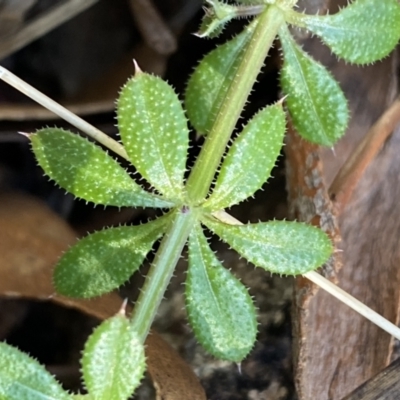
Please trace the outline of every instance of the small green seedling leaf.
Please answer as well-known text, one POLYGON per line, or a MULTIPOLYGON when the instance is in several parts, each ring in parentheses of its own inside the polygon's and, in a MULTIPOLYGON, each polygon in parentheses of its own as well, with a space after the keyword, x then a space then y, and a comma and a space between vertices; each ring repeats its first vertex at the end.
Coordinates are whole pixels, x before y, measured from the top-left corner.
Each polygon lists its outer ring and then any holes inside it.
POLYGON ((309 141, 326 146, 331 146, 344 134, 348 121, 348 111, 346 99, 338 84, 327 70, 320 64, 304 53, 291 36, 286 25, 279 30, 279 35, 284 55, 284 62, 281 74, 281 84, 284 92, 288 94, 287 104, 293 123, 299 134, 309 141))
POLYGON ((302 14, 296 14, 293 20, 295 24, 297 19, 298 25, 307 29, 320 37, 325 44, 330 47, 335 54, 347 61, 358 64, 372 63, 386 56, 394 49, 400 38, 400 5, 397 0, 356 0, 338 13, 332 15, 320 16, 313 16, 302 14))
POLYGON ((121 91, 117 106, 118 124, 122 140, 131 161, 143 177, 161 193, 171 199, 183 199, 184 177, 188 144, 188 133, 187 121, 181 104, 173 89, 162 79, 142 72, 137 72, 135 76, 128 81, 121 91))
POLYGON ((64 189, 78 197, 97 204, 116 206, 169 207, 174 204, 157 196, 147 192, 134 182, 126 171, 112 158, 98 146, 90 142, 86 139, 71 132, 56 128, 47 128, 30 135, 33 150, 39 164, 50 178, 54 180, 64 189))
POLYGON ((285 115, 281 104, 276 104, 262 110, 257 114, 253 118, 234 141, 223 162, 212 194, 209 199, 205 202, 204 207, 212 211, 220 210, 238 203, 253 195, 263 184, 269 178, 271 171, 274 166, 283 144, 283 139, 285 131, 285 115))
POLYGON ((198 31, 195 35, 201 38, 215 38, 219 36, 223 31, 227 22, 228 21, 222 21, 216 20, 212 13, 206 11, 202 19, 200 27, 198 31))
POLYGON ((226 24, 231 20, 237 16, 236 7, 216 0, 206 0, 206 3, 212 7, 210 8, 205 8, 205 12, 199 32, 198 31, 197 36, 202 37, 206 37, 213 38, 218 36, 223 30, 226 24))
POLYGON ((0 343, 0 400, 71 400, 72 398, 45 368, 35 360, 17 349, 5 343, 0 343))
POLYGON ((185 99, 185 105, 191 123, 199 134, 207 134, 211 128, 228 91, 230 86, 234 84, 233 80, 243 57, 244 49, 251 39, 258 20, 256 19, 245 28, 243 32, 230 41, 207 54, 196 68, 188 83, 185 99))
POLYGON ((162 236, 170 219, 171 214, 139 226, 124 226, 102 230, 86 236, 64 254, 56 266, 54 273, 54 283, 58 293, 72 297, 87 298, 98 296, 111 291, 126 282, 130 277, 140 266, 156 240, 162 236))
POLYGON ((135 331, 125 316, 121 315, 117 315, 105 321, 98 327, 95 330, 86 343, 82 359, 82 369, 84 382, 87 389, 93 400, 127 400, 138 386, 143 376, 145 369, 145 361, 144 348, 135 331))
POLYGON ((280 221, 232 226, 207 218, 202 222, 242 256, 255 265, 274 273, 290 275, 304 274, 319 267, 328 260, 333 250, 331 242, 327 235, 319 229, 303 223, 280 221))
POLYGON ((210 248, 200 226, 192 231, 189 241, 189 266, 186 283, 186 307, 190 323, 199 341, 207 351, 218 358, 236 362, 240 362, 249 353, 256 339, 257 327, 255 312, 252 300, 243 284, 239 281, 227 270, 220 263, 210 248))

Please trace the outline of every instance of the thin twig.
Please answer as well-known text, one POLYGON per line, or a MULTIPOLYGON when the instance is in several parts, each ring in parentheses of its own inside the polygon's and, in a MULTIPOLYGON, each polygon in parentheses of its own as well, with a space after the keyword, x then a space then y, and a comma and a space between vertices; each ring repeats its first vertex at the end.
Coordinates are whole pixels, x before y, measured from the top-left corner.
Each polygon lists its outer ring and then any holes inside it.
POLYGON ((0 79, 6 82, 13 87, 65 120, 87 135, 108 148, 125 159, 129 159, 123 146, 98 129, 62 106, 39 91, 3 67, 0 66, 0 79))
POLYGON ((367 167, 376 156, 389 136, 390 136, 397 125, 400 121, 400 100, 398 97, 394 102, 371 128, 339 171, 330 187, 328 192, 330 197, 335 203, 340 211, 343 209, 350 199, 353 192, 358 182, 363 175, 367 167))
POLYGON ((397 339, 400 340, 400 328, 395 325, 376 312, 371 309, 361 302, 316 272, 312 271, 303 275, 311 281, 319 286, 342 302, 366 318, 397 339))
POLYGON ((7 37, 3 38, 0 44, 0 60, 20 49, 28 44, 44 35, 72 18, 97 2, 99 0, 70 0, 60 5, 55 6, 48 11, 42 14, 24 27, 19 31, 7 37))
MULTIPOLYGON (((400 329, 392 323, 340 288, 316 272, 312 271, 303 275, 311 281, 316 284, 354 310, 369 320, 394 337, 400 340, 400 329)), ((240 221, 235 218, 224 211, 221 211, 213 213, 214 217, 227 224, 234 225, 243 225, 240 221)))
MULTIPOLYGON (((16 121, 49 120, 58 119, 59 117, 47 109, 35 104, 24 104, 7 102, 5 103, 2 102, 0 106, 0 120, 16 121)), ((64 103, 64 106, 71 112, 80 116, 99 114, 108 112, 113 109, 115 105, 115 101, 110 99, 101 99, 88 102, 83 100, 69 103, 64 103)))

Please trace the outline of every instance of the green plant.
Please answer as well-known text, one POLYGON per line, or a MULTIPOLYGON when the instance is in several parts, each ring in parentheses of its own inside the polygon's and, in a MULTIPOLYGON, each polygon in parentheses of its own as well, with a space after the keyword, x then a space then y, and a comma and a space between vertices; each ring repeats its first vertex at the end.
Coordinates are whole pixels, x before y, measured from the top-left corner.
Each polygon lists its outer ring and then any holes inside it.
POLYGON ((281 42, 284 60, 280 83, 287 96, 287 106, 294 124, 303 137, 318 144, 330 146, 343 135, 348 118, 346 101, 338 85, 324 67, 305 54, 290 35, 288 23, 308 30, 319 36, 340 57, 357 64, 372 62, 388 54, 400 38, 400 7, 396 0, 358 0, 337 14, 329 16, 311 16, 294 11, 295 2, 288 0, 269 1, 241 0, 239 6, 208 0, 209 6, 199 36, 217 35, 230 19, 245 15, 256 15, 252 22, 235 38, 214 50, 203 59, 190 78, 185 98, 187 114, 195 129, 206 136, 200 155, 185 182, 189 130, 185 114, 177 95, 167 83, 136 68, 136 74, 122 89, 117 106, 118 124, 123 146, 108 139, 103 142, 112 150, 129 161, 152 189, 147 191, 111 157, 95 144, 70 132, 55 128, 47 128, 29 135, 36 158, 48 176, 65 189, 78 197, 96 204, 169 209, 164 215, 143 225, 111 228, 87 236, 63 255, 55 271, 54 280, 57 291, 68 296, 89 298, 109 292, 124 283, 139 267, 156 240, 162 240, 131 317, 127 318, 123 312, 101 324, 87 342, 82 360, 83 379, 89 395, 71 395, 63 391, 53 378, 35 361, 6 344, 1 344, 0 373, 0 399, 50 398, 127 399, 138 384, 145 368, 143 344, 183 248, 188 241, 189 263, 186 285, 186 304, 189 321, 198 339, 212 355, 239 363, 252 348, 256 335, 256 318, 253 303, 245 287, 223 267, 208 245, 203 226, 217 235, 250 262, 271 272, 290 275, 305 274, 326 262, 333 249, 327 236, 316 228, 296 222, 276 221, 233 226, 220 220, 221 211, 252 196, 268 178, 282 147, 285 130, 285 115, 282 102, 263 108, 248 123, 226 149, 254 82, 277 35, 281 42))

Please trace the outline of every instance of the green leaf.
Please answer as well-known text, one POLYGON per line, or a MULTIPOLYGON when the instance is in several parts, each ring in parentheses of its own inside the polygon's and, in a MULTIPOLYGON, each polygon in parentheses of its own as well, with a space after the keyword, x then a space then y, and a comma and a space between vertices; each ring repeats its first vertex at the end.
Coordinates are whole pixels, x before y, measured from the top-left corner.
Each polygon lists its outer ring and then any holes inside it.
POLYGON ((97 204, 116 206, 169 207, 174 204, 155 195, 147 192, 134 182, 126 171, 112 158, 98 146, 84 138, 71 132, 56 128, 47 128, 30 135, 33 150, 39 164, 44 170, 46 174, 63 188, 78 197, 97 204))
POLYGON ((172 214, 168 214, 163 217, 139 226, 124 226, 102 230, 86 236, 64 254, 56 266, 54 274, 54 283, 58 293, 72 297, 83 298, 89 298, 109 292, 126 282, 140 266, 156 240, 163 235, 172 214))
POLYGON ((45 368, 35 360, 17 349, 5 343, 0 343, 0 400, 71 400, 72 398, 45 368))
POLYGON ((186 92, 185 103, 186 109, 191 123, 198 133, 205 134, 210 130, 230 87, 234 83, 233 81, 242 59, 245 48, 248 44, 256 27, 257 19, 256 19, 245 28, 243 32, 230 41, 207 54, 196 68, 189 81, 186 92))
POLYGON ((337 55, 347 61, 358 64, 364 64, 376 61, 386 56, 394 49, 400 38, 400 6, 397 0, 356 0, 337 14, 322 16, 313 16, 294 13, 293 18, 293 23, 305 28, 319 36, 326 45, 337 55))
POLYGON ((265 108, 255 115, 232 144, 223 162, 212 194, 209 199, 205 202, 204 207, 212 211, 220 210, 238 203, 253 195, 263 184, 269 178, 271 171, 274 166, 283 144, 283 139, 285 131, 285 116, 281 103, 265 108))
POLYGON ((210 39, 218 37, 223 31, 227 22, 228 21, 220 21, 216 19, 212 14, 206 13, 205 14, 202 19, 200 27, 198 31, 195 35, 201 38, 210 38, 210 39))
POLYGON ((191 232, 189 242, 189 266, 186 283, 186 307, 190 323, 199 341, 205 349, 217 358, 239 362, 249 353, 256 339, 257 325, 254 306, 252 300, 243 284, 221 265, 210 248, 200 226, 191 232))
POLYGON ((237 16, 236 7, 216 0, 205 0, 207 4, 208 4, 212 7, 203 9, 205 12, 199 32, 198 31, 197 36, 202 37, 206 37, 213 38, 218 36, 223 30, 226 24, 231 20, 237 16))
POLYGON ((131 161, 143 177, 155 187, 159 192, 172 199, 183 199, 184 177, 188 144, 188 132, 187 121, 180 102, 173 89, 160 78, 139 72, 125 84, 120 94, 117 111, 118 117, 118 124, 122 140, 131 161))
POLYGON ((145 361, 144 348, 135 331, 129 323, 128 319, 121 315, 117 315, 105 321, 98 327, 95 330, 86 343, 82 359, 82 368, 84 383, 89 393, 96 400, 126 400, 138 386, 143 376, 145 369, 145 361))
POLYGON ((290 275, 304 274, 319 267, 328 260, 333 250, 331 242, 327 235, 319 229, 303 223, 281 221, 231 226, 207 217, 203 222, 210 229, 219 236, 242 256, 255 265, 274 273, 290 275))
POLYGON ((344 134, 348 121, 348 113, 347 102, 338 84, 327 70, 320 64, 307 55, 295 42, 288 31, 287 26, 283 26, 279 31, 279 35, 284 55, 284 62, 281 74, 281 84, 284 92, 288 94, 287 104, 293 123, 299 134, 309 141, 326 146, 331 146, 344 134))

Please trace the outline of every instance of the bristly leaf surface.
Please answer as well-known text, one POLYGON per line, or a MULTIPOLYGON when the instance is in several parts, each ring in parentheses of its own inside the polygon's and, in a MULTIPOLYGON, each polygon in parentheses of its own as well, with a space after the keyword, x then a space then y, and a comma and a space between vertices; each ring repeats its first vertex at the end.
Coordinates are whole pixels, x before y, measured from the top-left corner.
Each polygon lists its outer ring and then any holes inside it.
POLYGON ((54 283, 58 293, 72 297, 83 298, 88 298, 101 295, 115 289, 127 281, 130 277, 140 266, 156 240, 162 236, 170 219, 170 215, 168 214, 163 217, 139 226, 124 226, 102 230, 89 235, 82 239, 62 256, 54 271, 54 283))
POLYGON ((105 321, 98 327, 95 330, 86 343, 82 359, 82 370, 85 385, 90 395, 96 400, 126 400, 131 395, 142 379, 145 369, 145 361, 144 348, 137 335, 130 324, 128 319, 120 314, 105 321))
POLYGON ((122 141, 131 161, 143 177, 161 193, 171 199, 183 199, 184 177, 188 144, 188 133, 187 121, 181 104, 173 89, 162 79, 145 73, 140 72, 128 81, 120 93, 117 110, 118 118, 118 125, 122 141))
POLYGON ((49 372, 44 367, 31 357, 15 348, 5 343, 0 343, 0 400, 71 400, 73 397, 63 390, 61 386, 49 372))
POLYGON ((30 135, 33 150, 39 164, 48 176, 63 188, 78 197, 96 204, 115 206, 170 207, 173 203, 147 192, 139 186, 119 164, 98 146, 90 142, 86 139, 71 132, 56 128, 47 128, 30 135))
POLYGON ((202 22, 198 31, 195 35, 202 38, 215 38, 219 36, 223 31, 225 27, 225 26, 228 21, 219 21, 215 19, 215 16, 206 13, 202 18, 202 22))
POLYGON ((331 147, 344 133, 348 122, 348 111, 346 99, 338 84, 327 70, 320 64, 307 55, 295 42, 288 30, 287 26, 283 26, 279 32, 284 58, 284 62, 281 74, 281 84, 284 92, 288 94, 286 102, 294 125, 301 136, 312 142, 331 147))
POLYGON ((186 283, 186 307, 190 323, 199 341, 209 353, 220 359, 239 362, 249 353, 256 339, 257 326, 254 306, 246 288, 227 270, 220 263, 209 246, 200 226, 191 232, 189 240, 189 266, 186 283))
POLYGON ((265 108, 255 115, 235 140, 228 152, 222 164, 216 183, 215 187, 209 199, 205 202, 204 207, 209 210, 214 211, 226 208, 238 203, 253 195, 266 181, 269 177, 283 144, 283 139, 285 131, 285 115, 281 104, 277 104, 265 108))
POLYGON ((218 36, 223 30, 226 24, 236 16, 236 7, 227 3, 216 0, 206 0, 205 2, 211 7, 205 8, 205 13, 197 36, 202 37, 206 37, 213 38, 218 36))
POLYGON ((208 218, 202 222, 242 256, 255 265, 274 273, 290 275, 304 274, 319 267, 328 260, 332 252, 332 245, 328 237, 323 231, 307 224, 295 222, 277 221, 233 226, 208 218))
POLYGON ((196 68, 188 83, 185 98, 185 105, 191 123, 199 134, 207 134, 211 128, 223 102, 226 101, 226 96, 230 86, 234 84, 233 80, 235 76, 242 59, 244 50, 251 38, 257 23, 256 19, 235 38, 207 54, 196 68))
POLYGON ((376 61, 386 56, 394 49, 400 38, 400 3, 396 0, 356 0, 338 13, 332 15, 316 16, 301 14, 294 16, 293 23, 299 22, 299 25, 305 28, 319 36, 325 44, 329 46, 334 53, 347 61, 358 64, 364 64, 376 61))

